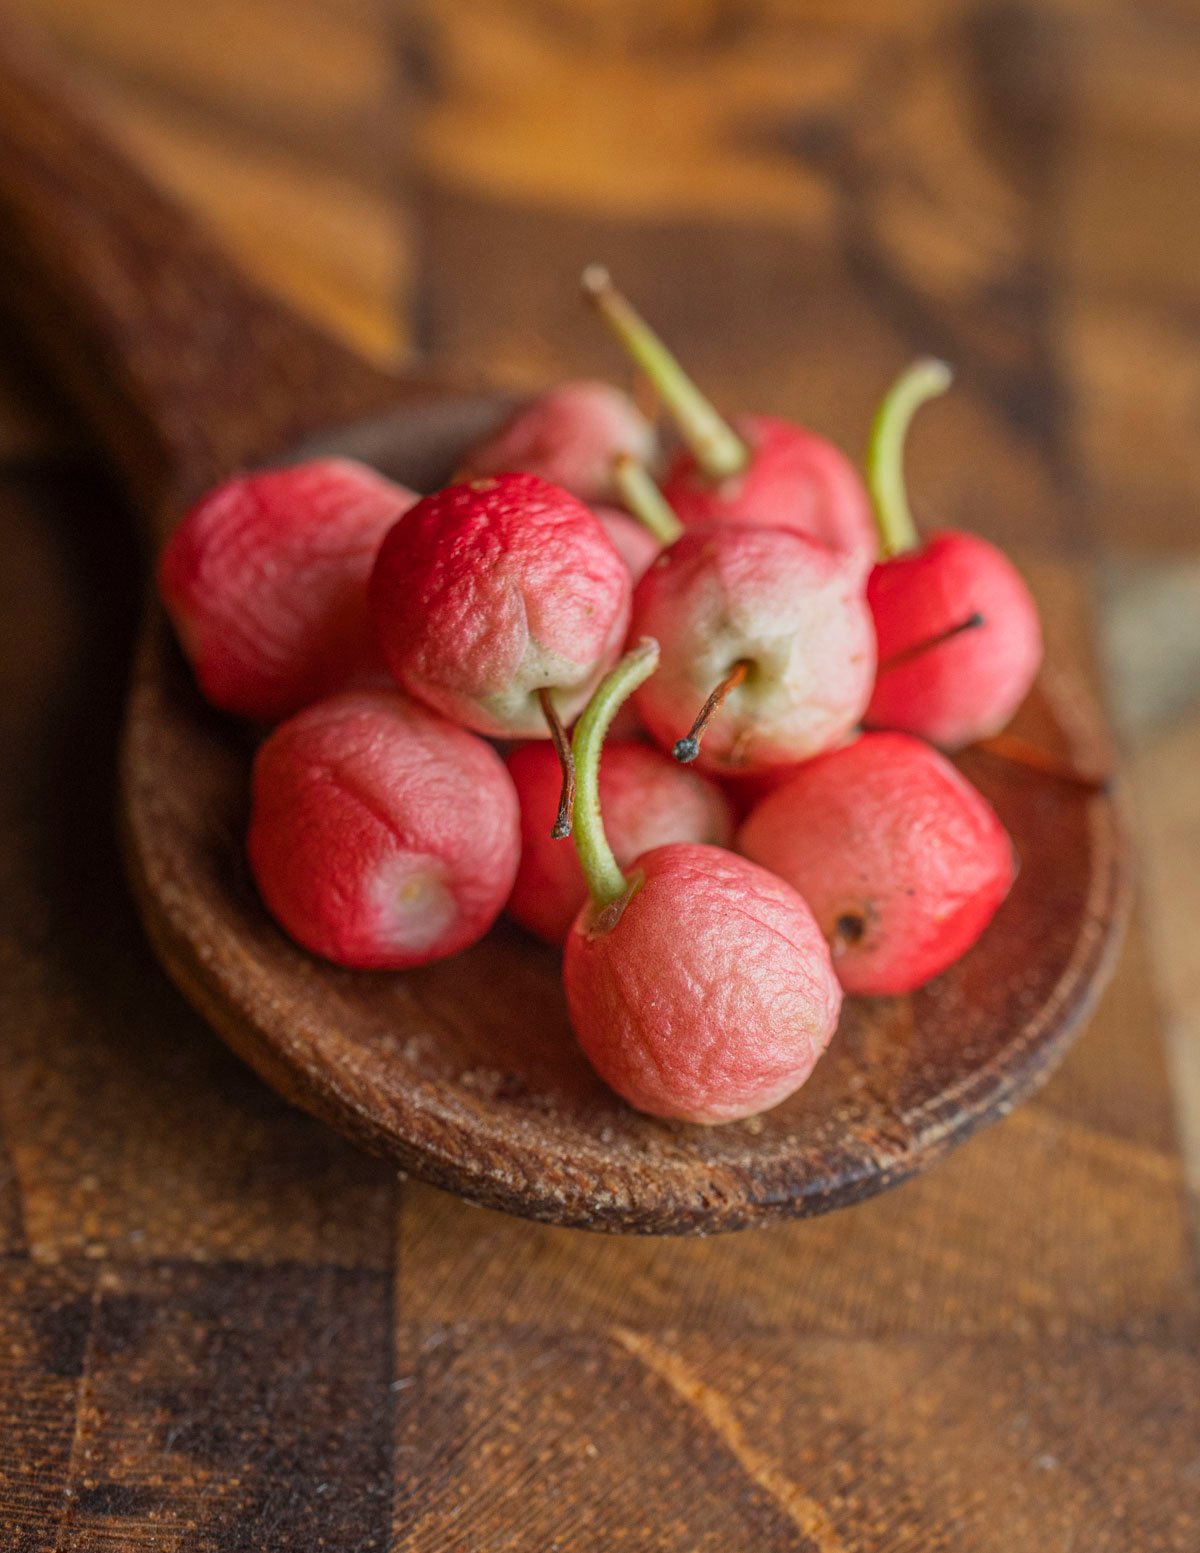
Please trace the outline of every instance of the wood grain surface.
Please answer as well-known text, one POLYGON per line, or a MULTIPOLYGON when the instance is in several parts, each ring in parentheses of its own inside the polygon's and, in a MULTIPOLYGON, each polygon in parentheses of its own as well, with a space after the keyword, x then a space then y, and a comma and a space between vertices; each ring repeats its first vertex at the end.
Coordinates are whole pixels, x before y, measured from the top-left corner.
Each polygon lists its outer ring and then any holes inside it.
POLYGON ((917 1183, 835 1217, 707 1243, 613 1241, 500 1217, 401 1181, 273 1097, 217 1043, 171 990, 142 940, 123 885, 111 825, 116 726, 140 586, 135 539, 77 434, 6 335, 0 374, 0 1421, 0 1545, 7 1550, 630 1549, 917 1553, 1192 1552, 1200 1542, 1200 1309, 1193 1194, 1177 1138, 1200 1137, 1193 1049, 1197 712, 1195 499, 1200 495, 1195 202, 1200 27, 1185 4, 1063 0, 796 5, 780 0, 416 0, 25 1, 101 95, 110 124, 167 185, 194 200, 250 267, 371 349, 526 386, 562 370, 620 370, 571 293, 581 262, 605 258, 728 402, 811 415, 853 448, 881 383, 916 348, 954 356, 962 385, 912 459, 921 507, 1018 545, 1054 606, 1049 625, 1062 651, 1090 669, 1096 624, 1147 848, 1145 921, 1086 1037, 1042 1095, 917 1183))

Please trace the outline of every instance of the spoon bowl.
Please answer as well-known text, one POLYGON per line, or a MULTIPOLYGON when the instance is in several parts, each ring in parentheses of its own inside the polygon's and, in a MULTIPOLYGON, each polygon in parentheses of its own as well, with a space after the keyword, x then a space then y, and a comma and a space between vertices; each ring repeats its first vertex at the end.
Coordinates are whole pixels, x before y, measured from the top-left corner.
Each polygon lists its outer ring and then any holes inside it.
MULTIPOLYGON (((474 949, 449 961, 397 975, 344 971, 311 958, 274 926, 258 902, 244 859, 250 747, 245 731, 205 707, 162 619, 145 639, 130 706, 123 768, 128 856, 148 930, 168 971, 231 1045, 278 1090, 405 1168, 481 1203, 561 1223, 615 1231, 710 1233, 782 1216, 814 1214, 861 1199, 921 1169, 991 1116, 1002 1114, 1048 1073, 1092 1000, 1109 947, 1121 876, 1121 845, 1111 800, 1069 783, 976 755, 969 774, 995 804, 1015 841, 1022 867, 1014 891, 978 946, 951 971, 910 999, 847 1000, 839 1033, 807 1086, 770 1114, 715 1129, 667 1123, 632 1112, 596 1078, 572 1039, 560 986, 558 954, 504 920, 474 949)), ((403 482, 428 488, 446 479, 471 441, 504 411, 503 401, 461 397, 324 434, 299 451, 352 453, 403 482)), ((1061 719, 1043 689, 1022 715, 1025 733, 1048 747, 1067 747, 1061 719)))
MULTIPOLYGON (((156 602, 148 604, 128 705, 122 757, 122 822, 128 868, 148 934, 170 975, 228 1043, 280 1092, 399 1166, 475 1201, 548 1221, 622 1233, 708 1233, 845 1206, 917 1172, 1035 1088, 1061 1057, 1098 991, 1118 935, 1127 874, 1121 824, 1111 795, 980 755, 968 766, 1013 836, 1022 867, 1016 887, 979 944, 953 969, 910 999, 848 1000, 837 1036, 806 1087, 769 1114, 711 1130, 639 1116, 603 1086, 577 1049, 567 1022, 556 954, 503 920, 481 944, 452 960, 401 974, 347 972, 312 958, 277 929, 258 901, 243 855, 253 734, 203 704, 156 602)), ((236 469, 324 453, 346 452, 421 490, 447 479, 466 447, 504 412, 505 400, 400 380, 368 364, 248 282, 195 226, 107 145, 37 51, 6 23, 0 37, 0 257, 26 323, 125 473, 155 547, 194 497, 236 469)), ((1094 732, 1077 686, 1037 688, 1022 714, 1022 733, 1069 758, 1084 760, 1094 732)))

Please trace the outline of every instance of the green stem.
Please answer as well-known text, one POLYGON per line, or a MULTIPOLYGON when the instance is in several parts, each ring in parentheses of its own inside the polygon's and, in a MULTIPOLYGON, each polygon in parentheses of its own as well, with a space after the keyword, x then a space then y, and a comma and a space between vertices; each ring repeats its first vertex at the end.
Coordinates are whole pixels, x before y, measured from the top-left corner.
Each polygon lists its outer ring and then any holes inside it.
POLYGON ((917 409, 949 388, 953 374, 947 363, 927 357, 914 363, 902 373, 884 397, 871 427, 866 460, 866 474, 880 537, 880 556, 885 559, 918 547, 920 542, 907 500, 903 467, 904 447, 908 428, 917 409))
POLYGON ((679 362, 623 295, 614 286, 605 268, 593 264, 583 273, 582 288, 623 348, 656 388, 683 438, 704 474, 714 482, 740 473, 749 461, 751 451, 686 374, 679 362))
POLYGON ((631 454, 618 454, 613 463, 613 478, 623 502, 630 513, 656 538, 665 546, 672 544, 683 534, 683 527, 647 468, 631 454))
POLYGON ((576 777, 573 838, 594 907, 600 909, 623 896, 629 884, 617 862, 605 834, 601 812, 598 785, 602 744, 614 717, 628 696, 654 672, 659 658, 658 642, 646 637, 629 651, 599 684, 575 727, 572 745, 576 777))

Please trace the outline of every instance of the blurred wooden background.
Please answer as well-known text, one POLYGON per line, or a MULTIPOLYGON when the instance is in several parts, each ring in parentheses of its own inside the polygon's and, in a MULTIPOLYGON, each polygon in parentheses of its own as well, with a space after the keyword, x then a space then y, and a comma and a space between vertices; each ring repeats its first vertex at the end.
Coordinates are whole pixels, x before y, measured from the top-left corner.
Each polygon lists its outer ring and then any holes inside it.
POLYGON ((620 370, 573 290, 584 261, 605 259, 727 405, 796 413, 857 448, 879 389, 911 353, 933 348, 959 365, 959 387, 913 450, 917 506, 1016 545, 1046 604, 1057 652, 1097 661, 1124 753, 1144 860, 1144 901, 1117 979, 1087 1037, 1045 1094, 920 1182, 837 1218, 707 1244, 619 1243, 507 1221, 392 1177, 268 1095, 185 1010, 144 949, 121 885, 110 828, 112 748, 138 580, 130 528, 72 428, 7 335, 0 373, 0 748, 0 901, 0 1536, 6 1549, 668 1549, 1101 1553, 1200 1546, 1200 1319, 1193 1196, 1200 1180, 1200 600, 1200 16, 1187 0, 658 0, 23 0, 94 91, 108 124, 136 157, 205 215, 253 271, 377 355, 533 387, 560 372, 620 370))

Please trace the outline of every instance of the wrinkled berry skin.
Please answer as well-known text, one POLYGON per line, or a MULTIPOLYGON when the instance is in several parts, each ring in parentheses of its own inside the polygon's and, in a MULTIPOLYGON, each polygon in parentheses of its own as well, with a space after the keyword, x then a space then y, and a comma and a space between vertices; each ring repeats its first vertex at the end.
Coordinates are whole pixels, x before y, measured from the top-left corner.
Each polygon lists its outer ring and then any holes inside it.
POLYGON ((382 539, 418 497, 352 460, 328 458, 288 468, 237 476, 217 487, 190 510, 165 545, 158 567, 159 592, 205 698, 224 711, 268 723, 288 715, 373 668, 378 670, 366 601, 367 580, 382 539))
POLYGON ((870 726, 910 731, 949 751, 1000 732, 1031 688, 1042 659, 1043 645, 1037 610, 1027 586, 1008 558, 994 545, 964 530, 934 533, 917 551, 905 552, 877 566, 868 579, 867 595, 875 623, 881 669, 865 719, 870 726), (883 667, 890 656, 935 637, 977 613, 984 623, 891 667, 883 667))
POLYGON ((1008 835, 989 804, 944 757, 925 743, 902 733, 875 733, 811 762, 757 806, 738 832, 738 851, 775 871, 805 898, 833 949, 833 965, 846 992, 870 995, 896 995, 914 991, 956 962, 979 938, 1010 890, 1016 872, 1008 835))
POLYGON ((661 552, 662 544, 643 524, 621 509, 599 503, 593 507, 595 515, 630 571, 632 582, 636 584, 661 552))
POLYGON ((777 1104, 805 1082, 835 1031, 842 998, 825 943, 805 903, 783 880, 733 854, 708 845, 676 844, 656 848, 638 860, 630 895, 598 915, 585 905, 567 937, 563 974, 571 1020, 581 1047, 602 1078, 635 1108, 653 1115, 701 1123, 718 1123, 750 1116, 777 1104))
POLYGON ((688 729, 707 696, 740 660, 752 664, 746 681, 731 693, 710 725, 700 748, 698 766, 716 775, 730 775, 797 763, 837 744, 860 719, 870 696, 875 664, 874 635, 860 580, 826 549, 788 530, 723 525, 690 531, 662 554, 635 589, 631 635, 654 637, 661 645, 660 669, 634 694, 636 708, 653 737, 668 750, 688 729))
MULTIPOLYGON (((728 847, 732 834, 730 808, 714 784, 645 744, 610 740, 605 743, 599 777, 599 791, 607 837, 619 865, 625 868, 646 851, 669 842, 690 841, 728 847)), ((521 805, 522 855, 507 911, 523 926, 549 943, 562 944, 588 893, 574 845, 549 837, 558 804, 561 774, 555 751, 545 741, 521 746, 506 761, 521 805)))
POLYGON ((564 383, 526 402, 496 431, 474 447, 465 457, 461 478, 513 472, 533 473, 589 503, 616 501, 611 469, 616 456, 628 453, 647 466, 656 460, 656 434, 627 394, 602 381, 582 380, 564 383))
POLYGON ((401 687, 442 713, 485 735, 506 738, 545 737, 548 731, 537 693, 542 686, 554 691, 557 711, 569 724, 622 647, 628 622, 631 582, 629 571, 593 513, 569 493, 530 474, 504 474, 451 486, 418 502, 385 539, 370 580, 369 593, 377 640, 389 670, 401 687))
POLYGON ((336 964, 359 969, 402 969, 450 956, 476 942, 491 926, 508 896, 520 857, 517 797, 498 754, 485 742, 393 690, 347 692, 319 703, 279 726, 262 745, 254 762, 248 856, 261 896, 272 915, 299 944, 336 964))
POLYGON ((715 483, 698 468, 690 452, 683 450, 673 461, 663 483, 663 493, 686 528, 722 523, 791 529, 840 555, 860 577, 866 574, 874 560, 878 542, 867 492, 854 466, 835 445, 803 428, 771 416, 744 416, 733 424, 751 451, 751 460, 744 472, 715 483))

